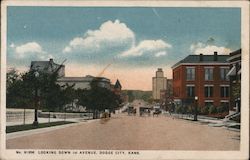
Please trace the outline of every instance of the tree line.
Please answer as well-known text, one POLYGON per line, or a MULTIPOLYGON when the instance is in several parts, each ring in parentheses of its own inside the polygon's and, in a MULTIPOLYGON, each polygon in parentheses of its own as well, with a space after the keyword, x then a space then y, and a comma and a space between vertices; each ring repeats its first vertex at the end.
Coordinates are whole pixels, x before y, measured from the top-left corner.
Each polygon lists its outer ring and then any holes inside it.
POLYGON ((65 105, 72 104, 75 99, 77 99, 77 105, 85 106, 88 111, 92 112, 96 111, 100 112, 106 109, 113 111, 122 103, 121 98, 109 89, 99 86, 97 81, 93 80, 90 84, 90 89, 75 89, 74 85, 70 85, 66 84, 61 86, 57 83, 58 75, 57 73, 40 72, 38 77, 34 76, 37 71, 31 70, 23 73, 19 73, 14 69, 12 69, 7 72, 6 93, 6 104, 7 108, 24 108, 35 109, 36 98, 39 104, 39 109, 43 110, 52 111, 56 111, 61 112, 65 111, 65 105))

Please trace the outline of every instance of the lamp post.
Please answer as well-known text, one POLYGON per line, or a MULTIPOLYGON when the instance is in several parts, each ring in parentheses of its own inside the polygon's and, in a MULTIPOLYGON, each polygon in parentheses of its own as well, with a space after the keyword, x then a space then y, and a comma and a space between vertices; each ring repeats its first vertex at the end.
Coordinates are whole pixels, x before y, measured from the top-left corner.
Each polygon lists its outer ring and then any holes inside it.
MULTIPOLYGON (((38 126, 38 113, 37 115, 38 107, 38 87, 36 82, 35 85, 35 109, 34 120, 33 124, 34 126, 38 126)), ((39 76, 39 72, 37 71, 35 71, 34 74, 36 80, 37 80, 39 76)))
POLYGON ((198 96, 195 96, 195 106, 194 117, 194 121, 197 121, 197 110, 198 100, 198 96))

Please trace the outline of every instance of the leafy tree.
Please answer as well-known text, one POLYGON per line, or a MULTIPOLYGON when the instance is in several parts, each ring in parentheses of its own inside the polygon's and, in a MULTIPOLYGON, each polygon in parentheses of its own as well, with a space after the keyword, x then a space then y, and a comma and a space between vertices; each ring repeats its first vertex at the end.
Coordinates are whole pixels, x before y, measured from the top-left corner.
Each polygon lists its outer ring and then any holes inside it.
POLYGON ((114 111, 119 105, 121 102, 121 100, 119 96, 118 96, 110 90, 106 88, 98 86, 98 82, 94 81, 92 82, 91 83, 91 89, 89 90, 85 90, 79 89, 75 92, 77 92, 78 100, 78 104, 86 107, 86 108, 94 113, 94 118, 97 117, 96 112, 96 111, 100 112, 106 110, 104 109, 109 109, 110 111, 114 111))
POLYGON ((11 69, 7 72, 7 78, 6 76, 7 80, 7 90, 9 86, 10 88, 12 84, 13 85, 16 81, 20 80, 20 74, 18 74, 18 72, 13 68, 11 69))
POLYGON ((35 91, 37 88, 38 92, 39 100, 41 108, 51 111, 57 110, 58 112, 66 104, 72 102, 72 86, 60 87, 56 82, 58 77, 57 73, 53 73, 39 72, 39 77, 35 77, 35 71, 33 70, 19 74, 15 71, 11 70, 11 71, 7 73, 7 106, 12 107, 23 107, 25 106, 29 108, 34 108, 35 91))
POLYGON ((30 75, 27 73, 18 74, 15 70, 11 70, 10 72, 7 72, 7 78, 6 103, 7 107, 16 108, 33 108, 33 90, 34 92, 32 85, 27 83, 26 80, 30 75))

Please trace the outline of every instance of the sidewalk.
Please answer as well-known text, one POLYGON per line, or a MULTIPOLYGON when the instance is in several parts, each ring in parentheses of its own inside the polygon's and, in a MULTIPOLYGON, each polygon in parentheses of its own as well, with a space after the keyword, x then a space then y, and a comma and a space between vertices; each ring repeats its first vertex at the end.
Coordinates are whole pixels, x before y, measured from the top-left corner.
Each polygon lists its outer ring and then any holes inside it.
MULTIPOLYGON (((226 121, 223 119, 221 119, 210 117, 199 115, 198 114, 197 121, 197 122, 204 123, 205 123, 209 126, 214 127, 226 127, 228 129, 236 131, 240 131, 240 129, 230 128, 230 127, 239 125, 240 127, 240 123, 239 123, 232 121, 228 120, 226 121)), ((168 116, 172 116, 176 118, 188 120, 194 120, 193 115, 181 114, 174 114, 168 115, 170 114, 164 113, 168 116)))
MULTIPOLYGON (((41 128, 29 130, 16 132, 11 133, 7 133, 6 136, 7 141, 8 139, 12 139, 25 136, 41 133, 47 132, 55 130, 69 127, 74 126, 81 125, 79 124, 85 123, 89 123, 99 120, 99 119, 84 120, 74 119, 66 119, 66 121, 77 122, 75 123, 67 124, 63 125, 53 126, 51 127, 41 128)), ((63 121, 62 119, 58 119, 58 121, 63 121)), ((40 119, 42 118, 39 118, 39 122, 41 123, 40 119)), ((47 120, 49 119, 44 118, 47 120)))
MULTIPOLYGON (((22 125, 24 124, 24 122, 22 120, 18 121, 6 122, 6 126, 22 125)), ((84 118, 74 118, 69 119, 65 119, 65 121, 74 122, 78 122, 85 121, 88 119, 84 118)), ((48 123, 49 121, 49 119, 48 118, 44 118, 38 117, 39 124, 40 123, 48 123)), ((53 122, 64 121, 64 119, 56 118, 50 118, 50 122, 53 122)), ((28 119, 25 121, 25 124, 32 124, 34 120, 35 119, 28 119)))

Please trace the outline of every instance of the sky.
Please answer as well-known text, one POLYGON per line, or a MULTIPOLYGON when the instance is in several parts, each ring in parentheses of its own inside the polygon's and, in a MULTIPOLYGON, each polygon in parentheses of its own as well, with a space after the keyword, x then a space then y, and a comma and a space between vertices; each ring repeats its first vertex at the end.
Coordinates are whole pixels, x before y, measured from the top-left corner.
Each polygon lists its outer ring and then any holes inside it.
POLYGON ((240 8, 205 8, 145 7, 59 7, 9 6, 7 9, 7 68, 15 68, 21 72, 28 69, 31 61, 38 60, 47 60, 52 57, 55 62, 60 64, 66 59, 65 65, 66 76, 77 76, 77 77, 89 75, 106 77, 110 79, 113 84, 119 78, 123 89, 152 90, 152 79, 155 75, 156 68, 162 68, 167 78, 172 78, 172 73, 171 66, 190 54, 212 54, 216 51, 220 54, 227 54, 241 47, 241 38, 240 34, 241 30, 241 13, 240 8), (102 73, 104 67, 106 70, 102 73))

